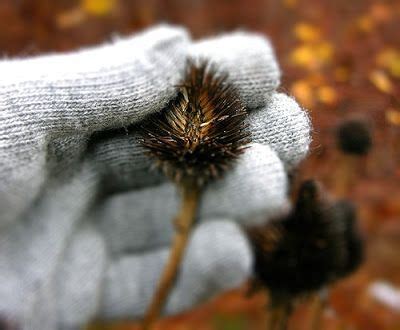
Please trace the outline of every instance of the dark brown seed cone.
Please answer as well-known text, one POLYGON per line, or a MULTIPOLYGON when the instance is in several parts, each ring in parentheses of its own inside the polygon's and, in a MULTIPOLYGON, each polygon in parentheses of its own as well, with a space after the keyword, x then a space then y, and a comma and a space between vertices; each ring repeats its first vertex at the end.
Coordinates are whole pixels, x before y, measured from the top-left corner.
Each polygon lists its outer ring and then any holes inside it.
POLYGON ((356 227, 355 211, 351 204, 343 201, 333 202, 325 198, 317 184, 313 181, 305 181, 301 186, 294 209, 287 217, 273 221, 263 228, 256 228, 249 230, 249 236, 255 256, 255 264, 254 269, 256 280, 264 284, 270 290, 273 304, 278 305, 283 304, 292 299, 312 292, 354 271, 362 261, 362 241, 356 227))
POLYGON ((249 140, 249 134, 244 120, 247 114, 245 108, 233 86, 228 83, 226 74, 218 74, 211 64, 206 61, 201 61, 200 63, 188 62, 186 77, 180 86, 177 97, 164 109, 160 112, 150 116, 142 126, 143 134, 142 144, 149 150, 149 155, 157 160, 157 164, 167 176, 179 183, 185 180, 196 183, 199 187, 209 180, 221 176, 235 158, 242 153, 249 140))
POLYGON ((371 129, 367 121, 359 118, 353 118, 342 121, 337 129, 336 137, 338 146, 341 151, 345 153, 359 156, 366 155, 370 150, 372 146, 372 134, 371 129))

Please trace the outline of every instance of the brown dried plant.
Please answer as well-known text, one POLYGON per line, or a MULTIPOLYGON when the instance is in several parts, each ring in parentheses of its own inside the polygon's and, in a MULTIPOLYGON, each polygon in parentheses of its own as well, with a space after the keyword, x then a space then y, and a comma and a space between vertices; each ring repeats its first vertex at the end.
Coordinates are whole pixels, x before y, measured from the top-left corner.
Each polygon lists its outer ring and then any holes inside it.
MULTIPOLYGON (((269 323, 269 329, 286 329, 288 318, 295 304, 298 300, 316 293, 323 288, 350 274, 358 268, 363 258, 363 241, 358 229, 355 209, 351 203, 346 200, 331 200, 315 180, 306 180, 301 184, 293 210, 288 215, 270 222, 262 228, 253 228, 248 230, 249 239, 253 248, 255 259, 254 267, 255 277, 255 287, 268 287, 272 311, 269 323)), ((322 310, 322 302, 318 298, 314 318, 312 323, 312 329, 320 329, 320 322, 322 310)))
POLYGON ((235 88, 230 84, 226 73, 219 72, 209 61, 188 61, 186 75, 182 84, 178 86, 178 95, 161 112, 151 115, 142 126, 143 137, 141 141, 147 152, 164 174, 175 182, 179 188, 182 195, 182 207, 175 220, 176 232, 172 245, 170 256, 144 320, 144 329, 150 328, 161 312, 177 274, 195 218, 202 189, 209 181, 219 178, 231 167, 234 161, 245 149, 249 141, 249 134, 245 120, 247 112, 235 88))

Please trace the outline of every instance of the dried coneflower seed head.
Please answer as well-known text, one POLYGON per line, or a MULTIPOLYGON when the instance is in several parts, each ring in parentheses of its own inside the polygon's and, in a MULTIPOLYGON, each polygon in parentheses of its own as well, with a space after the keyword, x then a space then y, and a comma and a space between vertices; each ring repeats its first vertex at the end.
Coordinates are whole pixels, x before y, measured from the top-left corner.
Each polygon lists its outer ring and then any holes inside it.
POLYGON ((156 159, 158 165, 168 177, 179 183, 186 180, 201 186, 210 179, 219 177, 243 151, 249 141, 249 134, 245 123, 246 111, 235 88, 229 83, 227 74, 218 73, 213 65, 206 61, 195 62, 189 61, 187 65, 187 72, 176 97, 159 113, 150 116, 142 126, 143 132, 142 144, 149 150, 149 155, 156 159))
POLYGON ((153 114, 141 125, 143 137, 141 142, 150 155, 167 176, 174 180, 181 189, 182 197, 182 207, 175 220, 177 230, 172 244, 170 256, 155 293, 144 318, 143 325, 144 329, 150 329, 160 314, 175 280, 195 219, 202 186, 211 179, 218 178, 229 168, 232 163, 244 150, 249 140, 249 136, 245 120, 247 114, 237 92, 229 82, 226 74, 221 74, 207 61, 187 62, 187 70, 185 78, 179 86, 178 95, 159 113, 153 114))
POLYGON ((371 130, 367 122, 364 120, 356 118, 343 121, 338 127, 337 130, 337 142, 339 147, 341 151, 348 154, 361 155, 366 155, 369 151, 372 145, 372 137, 371 130))
POLYGON ((362 260, 362 242, 355 225, 356 220, 354 208, 347 201, 334 202, 324 197, 320 187, 313 181, 308 180, 301 185, 294 209, 287 217, 273 221, 263 228, 255 228, 248 231, 255 257, 254 269, 257 281, 269 288, 273 302, 277 304, 319 289, 325 285, 354 271, 362 260))
POLYGON ((336 271, 336 277, 339 278, 345 277, 355 271, 359 267, 363 260, 364 256, 364 248, 363 239, 357 224, 357 217, 355 208, 352 203, 346 200, 341 200, 334 204, 331 211, 334 215, 334 220, 338 225, 338 229, 341 233, 340 237, 341 241, 340 245, 345 252, 345 257, 336 271))

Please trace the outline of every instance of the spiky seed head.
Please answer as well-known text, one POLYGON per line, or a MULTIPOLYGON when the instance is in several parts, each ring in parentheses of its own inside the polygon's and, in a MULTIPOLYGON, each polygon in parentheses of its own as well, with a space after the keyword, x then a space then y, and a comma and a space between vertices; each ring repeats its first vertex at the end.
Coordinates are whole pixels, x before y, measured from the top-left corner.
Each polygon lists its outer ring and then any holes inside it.
POLYGON ((364 120, 360 118, 352 118, 343 121, 339 125, 337 129, 337 140, 338 146, 342 152, 349 154, 357 155, 361 156, 367 154, 371 148, 372 144, 372 136, 371 129, 368 123, 364 120))
POLYGON ((142 144, 149 150, 148 154, 156 160, 157 164, 167 176, 179 183, 183 181, 189 181, 201 186, 211 179, 218 178, 230 167, 232 163, 244 150, 249 141, 249 134, 245 120, 247 113, 235 88, 229 83, 227 74, 218 72, 212 64, 206 61, 188 61, 187 70, 183 83, 179 85, 178 95, 161 112, 151 115, 142 126, 143 137, 142 144))
POLYGON ((332 201, 325 197, 316 181, 308 180, 301 185, 295 206, 292 212, 284 218, 269 222, 264 228, 254 228, 248 231, 255 258, 254 269, 257 280, 269 288, 274 303, 279 304, 291 299, 319 289, 335 280, 347 275, 356 269, 362 261, 363 247, 361 238, 356 227, 355 211, 352 205, 346 201, 332 201))

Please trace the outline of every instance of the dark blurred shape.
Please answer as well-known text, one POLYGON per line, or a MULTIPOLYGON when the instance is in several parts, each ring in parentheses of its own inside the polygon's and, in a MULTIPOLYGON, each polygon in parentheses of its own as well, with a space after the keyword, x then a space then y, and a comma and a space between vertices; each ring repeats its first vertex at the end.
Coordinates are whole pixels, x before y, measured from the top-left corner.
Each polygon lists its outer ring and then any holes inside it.
POLYGON ((354 207, 347 201, 333 202, 326 198, 318 184, 312 180, 307 180, 301 184, 294 210, 286 217, 272 222, 262 228, 250 229, 249 234, 255 256, 255 268, 256 280, 269 289, 273 306, 282 304, 302 295, 315 291, 332 282, 354 271, 361 264, 363 247, 362 240, 356 227, 356 213, 354 207))
POLYGON ((6 318, 0 316, 0 330, 18 330, 21 328, 17 326, 16 322, 10 320, 6 318))
POLYGON ((342 249, 344 249, 347 255, 344 259, 342 265, 337 269, 336 274, 337 279, 350 275, 352 272, 356 271, 362 262, 364 257, 363 240, 357 225, 357 217, 355 208, 353 204, 347 200, 341 200, 332 205, 332 213, 334 213, 334 217, 338 223, 339 227, 341 222, 344 226, 344 234, 341 238, 342 249))
POLYGON ((337 140, 338 146, 344 153, 358 155, 366 155, 371 148, 372 144, 372 135, 370 126, 365 120, 358 118, 352 118, 342 121, 337 129, 337 140))

